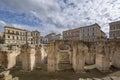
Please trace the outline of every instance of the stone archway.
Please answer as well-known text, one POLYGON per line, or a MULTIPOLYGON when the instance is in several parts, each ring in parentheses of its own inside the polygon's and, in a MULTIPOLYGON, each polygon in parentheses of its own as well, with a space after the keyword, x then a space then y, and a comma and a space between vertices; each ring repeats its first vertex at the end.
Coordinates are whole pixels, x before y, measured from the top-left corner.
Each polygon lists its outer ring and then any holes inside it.
POLYGON ((65 44, 61 44, 58 46, 58 50, 57 63, 57 70, 63 70, 72 69, 71 58, 71 54, 72 54, 70 45, 63 43, 65 44))

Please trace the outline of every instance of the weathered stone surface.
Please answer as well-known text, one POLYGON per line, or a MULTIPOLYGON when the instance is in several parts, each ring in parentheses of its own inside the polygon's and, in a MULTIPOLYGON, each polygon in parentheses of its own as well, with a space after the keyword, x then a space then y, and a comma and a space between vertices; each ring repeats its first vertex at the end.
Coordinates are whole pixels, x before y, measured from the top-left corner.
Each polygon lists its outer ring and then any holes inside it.
MULTIPOLYGON (((1 60, 1 64, 3 68, 8 69, 9 69, 15 66, 16 64, 16 58, 18 54, 19 56, 20 52, 20 48, 14 47, 9 48, 11 49, 5 50, 1 50, 0 52, 1 60)), ((4 48, 4 47, 3 46, 3 48, 4 48)))
POLYGON ((112 64, 113 66, 120 69, 120 60, 119 62, 120 56, 120 44, 118 44, 114 54, 113 53, 112 64))
POLYGON ((97 69, 103 72, 105 72, 109 71, 110 65, 110 48, 108 44, 110 43, 104 42, 99 42, 95 45, 97 45, 96 54, 96 58, 95 62, 96 60, 95 64, 97 69))
POLYGON ((52 42, 51 42, 49 50, 48 59, 48 71, 52 71, 53 72, 59 70, 72 69, 72 64, 71 66, 72 59, 72 55, 71 57, 72 53, 72 52, 71 48, 72 50, 71 45, 72 45, 70 41, 54 41, 52 42))
POLYGON ((21 48, 21 54, 22 62, 22 66, 23 70, 28 71, 32 71, 35 67, 35 46, 30 45, 32 46, 30 46, 26 44, 27 45, 23 45, 21 48))
POLYGON ((19 77, 15 77, 11 80, 19 80, 19 77))
POLYGON ((86 45, 82 42, 77 42, 73 44, 73 61, 72 65, 73 63, 73 68, 75 72, 84 72, 85 60, 85 54, 89 53, 88 52, 88 49, 86 45))

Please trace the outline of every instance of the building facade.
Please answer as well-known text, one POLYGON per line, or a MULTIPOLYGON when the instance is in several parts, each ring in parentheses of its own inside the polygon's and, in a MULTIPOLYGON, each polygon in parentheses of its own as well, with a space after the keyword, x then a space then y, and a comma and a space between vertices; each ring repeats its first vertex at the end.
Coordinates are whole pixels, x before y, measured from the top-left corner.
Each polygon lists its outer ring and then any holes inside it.
POLYGON ((54 40, 62 40, 63 38, 64 37, 60 34, 58 34, 54 36, 54 40))
POLYGON ((91 42, 96 41, 102 39, 106 38, 105 37, 105 33, 101 30, 99 25, 95 23, 95 24, 83 27, 78 28, 65 31, 63 31, 63 39, 66 40, 79 40, 91 42))
POLYGON ((41 36, 41 42, 40 40, 41 44, 48 44, 49 43, 48 38, 41 36))
POLYGON ((27 31, 27 42, 28 44, 32 44, 32 38, 31 31, 27 31))
POLYGON ((7 45, 22 45, 26 43, 26 30, 13 27, 5 26, 4 29, 4 38, 5 42, 3 42, 7 45))
POLYGON ((49 45, 50 41, 55 40, 56 33, 51 33, 47 35, 44 37, 48 39, 48 43, 49 45))
POLYGON ((32 31, 31 34, 31 38, 32 36, 31 40, 31 44, 39 45, 40 43, 40 32, 36 30, 37 31, 32 31))
POLYGON ((109 23, 109 28, 110 26, 109 30, 110 28, 109 32, 110 30, 109 34, 109 38, 112 39, 120 39, 120 21, 115 21, 117 22, 113 22, 109 23))

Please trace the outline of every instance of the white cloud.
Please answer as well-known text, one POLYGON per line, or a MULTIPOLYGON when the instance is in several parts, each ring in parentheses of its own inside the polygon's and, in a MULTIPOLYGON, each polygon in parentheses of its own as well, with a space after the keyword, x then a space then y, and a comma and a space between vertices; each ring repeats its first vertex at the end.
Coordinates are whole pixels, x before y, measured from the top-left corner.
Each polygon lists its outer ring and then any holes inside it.
POLYGON ((16 11, 20 11, 34 15, 42 20, 42 24, 43 26, 42 28, 38 26, 39 27, 32 27, 24 25, 13 25, 16 26, 22 26, 30 29, 37 28, 37 29, 40 28, 39 30, 43 32, 43 34, 45 34, 51 32, 51 31, 60 32, 67 29, 72 28, 89 25, 90 24, 98 23, 102 28, 102 30, 108 33, 109 31, 108 23, 112 21, 120 20, 120 14, 119 16, 120 10, 120 0, 66 0, 67 2, 68 3, 64 3, 63 0, 9 0, 11 1, 5 0, 0 0, 1 4, 3 4, 12 9, 16 11))

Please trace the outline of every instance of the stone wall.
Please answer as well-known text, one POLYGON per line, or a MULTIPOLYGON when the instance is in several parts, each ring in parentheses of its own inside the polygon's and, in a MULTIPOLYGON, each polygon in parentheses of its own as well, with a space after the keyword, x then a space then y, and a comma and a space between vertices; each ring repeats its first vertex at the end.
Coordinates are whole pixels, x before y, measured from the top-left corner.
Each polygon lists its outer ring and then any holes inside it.
POLYGON ((85 54, 88 53, 88 48, 83 42, 79 41, 74 42, 72 41, 54 41, 52 42, 51 42, 48 55, 48 71, 52 71, 52 72, 60 70, 74 69, 75 72, 80 72, 84 71, 85 59, 85 54))

